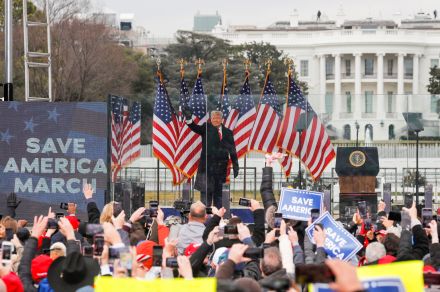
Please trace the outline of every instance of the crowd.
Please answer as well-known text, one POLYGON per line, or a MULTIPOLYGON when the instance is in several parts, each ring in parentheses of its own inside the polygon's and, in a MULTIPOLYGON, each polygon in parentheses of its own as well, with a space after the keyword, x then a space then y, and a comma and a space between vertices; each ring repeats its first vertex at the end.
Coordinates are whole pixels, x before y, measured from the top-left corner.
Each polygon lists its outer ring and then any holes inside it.
MULTIPOLYGON (((225 218, 226 209, 212 207, 212 215, 207 215, 205 205, 200 202, 193 203, 188 211, 185 225, 174 218, 165 218, 161 209, 138 208, 128 219, 118 202, 110 202, 100 211, 93 197, 93 188, 85 184, 83 191, 86 200, 88 218, 87 222, 80 222, 76 216, 76 205, 69 202, 65 216, 59 216, 49 209, 48 214, 36 216, 31 227, 26 221, 13 218, 15 214, 3 217, 0 222, 0 238, 2 245, 0 272, 0 291, 93 291, 95 277, 134 278, 140 281, 147 281, 159 278, 165 279, 178 278, 190 279, 204 277, 217 278, 217 291, 302 291, 306 289, 305 283, 321 279, 337 292, 365 291, 356 272, 356 266, 383 264, 399 261, 420 260, 424 262, 424 270, 436 272, 440 267, 440 248, 437 222, 434 220, 424 227, 418 218, 415 204, 410 208, 403 208, 400 222, 389 220, 383 201, 378 204, 378 214, 368 214, 373 223, 367 228, 358 211, 345 227, 350 232, 362 243, 363 248, 347 262, 335 259, 329 259, 325 249, 326 231, 317 225, 313 233, 314 244, 305 233, 305 229, 310 222, 283 219, 279 227, 275 226, 277 206, 272 186, 272 168, 266 166, 263 170, 261 190, 262 206, 257 200, 251 200, 250 208, 255 222, 246 226, 239 217, 225 218)), ((8 199, 8 207, 14 210, 19 205, 11 195, 8 199)))

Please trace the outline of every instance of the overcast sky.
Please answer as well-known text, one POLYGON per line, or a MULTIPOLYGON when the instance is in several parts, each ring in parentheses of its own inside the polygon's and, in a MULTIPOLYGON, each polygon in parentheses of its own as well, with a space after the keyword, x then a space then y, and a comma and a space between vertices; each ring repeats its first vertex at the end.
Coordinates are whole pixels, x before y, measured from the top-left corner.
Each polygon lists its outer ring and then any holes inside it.
POLYGON ((274 0, 270 1, 258 0, 222 0, 218 1, 208 0, 162 0, 158 1, 146 0, 92 0, 96 9, 106 8, 118 13, 135 13, 135 25, 142 26, 154 36, 171 36, 178 29, 192 30, 193 24, 193 16, 199 11, 203 14, 214 14, 217 10, 222 17, 223 24, 249 24, 261 26, 266 26, 278 20, 287 20, 296 7, 300 16, 300 20, 308 20, 315 19, 317 10, 321 10, 323 15, 327 15, 330 19, 334 19, 341 5, 348 19, 362 19, 367 17, 382 18, 390 18, 393 13, 399 12, 405 17, 423 11, 432 15, 433 10, 437 9, 440 14, 440 0, 312 0, 274 0))

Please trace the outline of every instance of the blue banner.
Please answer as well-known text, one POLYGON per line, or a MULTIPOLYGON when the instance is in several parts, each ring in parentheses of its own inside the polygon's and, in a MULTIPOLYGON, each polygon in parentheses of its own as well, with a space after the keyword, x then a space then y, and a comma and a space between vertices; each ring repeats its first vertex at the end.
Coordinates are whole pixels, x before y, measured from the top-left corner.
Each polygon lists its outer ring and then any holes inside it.
MULTIPOLYGON (((406 291, 405 287, 399 277, 379 277, 375 279, 370 279, 361 281, 364 289, 369 292, 402 292, 406 291)), ((309 292, 336 292, 336 290, 331 289, 328 284, 313 284, 309 285, 309 292)))
POLYGON ((338 224, 328 212, 326 212, 320 217, 312 224, 306 229, 306 233, 309 237, 310 240, 314 243, 313 235, 313 231, 316 224, 321 224, 325 230, 326 236, 324 247, 327 254, 330 258, 338 258, 342 260, 347 261, 359 251, 362 247, 361 243, 340 224, 338 224))
POLYGON ((82 191, 83 183, 90 183, 96 191, 93 196, 99 207, 104 206, 104 192, 107 188, 108 176, 107 162, 108 128, 107 102, 82 102, 78 103, 58 102, 54 103, 38 102, 21 103, 17 102, 1 102, 0 110, 0 213, 5 214, 6 199, 9 193, 14 192, 22 203, 16 210, 18 218, 32 219, 35 214, 47 214, 48 207, 52 206, 53 212, 60 212, 59 206, 60 202, 72 202, 78 205, 77 211, 79 216, 87 219, 85 201, 82 191))
POLYGON ((311 217, 310 214, 311 209, 319 209, 321 215, 323 211, 323 193, 309 191, 289 188, 282 188, 280 200, 278 206, 278 212, 282 213, 284 218, 297 220, 302 221, 307 221, 311 217))

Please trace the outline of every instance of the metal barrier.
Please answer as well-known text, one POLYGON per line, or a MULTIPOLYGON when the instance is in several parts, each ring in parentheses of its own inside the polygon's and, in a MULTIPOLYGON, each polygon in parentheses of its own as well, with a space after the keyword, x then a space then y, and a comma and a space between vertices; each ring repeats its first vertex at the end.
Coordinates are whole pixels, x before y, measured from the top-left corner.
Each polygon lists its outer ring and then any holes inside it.
MULTIPOLYGON (((124 181, 133 181, 145 184, 146 200, 158 200, 163 205, 172 205, 174 201, 181 197, 181 186, 173 186, 171 173, 167 168, 147 167, 129 167, 122 170, 118 175, 118 179, 124 181)), ((231 178, 230 184, 232 205, 236 205, 240 197, 252 198, 260 200, 259 190, 261 182, 261 171, 254 167, 246 167, 246 182, 244 179, 244 169, 240 169, 240 175, 236 178, 231 178)), ((409 171, 414 172, 415 168, 404 168, 401 173, 397 168, 381 168, 378 176, 378 185, 383 185, 383 183, 391 183, 392 196, 395 204, 401 204, 405 193, 414 193, 414 188, 404 183, 405 179, 409 171)), ((420 176, 424 178, 424 184, 421 184, 420 192, 424 193, 424 185, 433 184, 433 198, 435 207, 440 204, 440 168, 419 168, 420 176)), ((306 185, 307 188, 320 191, 329 190, 333 191, 334 187, 338 184, 338 178, 333 167, 330 177, 323 177, 315 183, 308 181, 306 185)), ((279 172, 274 172, 273 177, 273 185, 276 198, 279 199, 279 195, 282 185, 286 180, 283 173, 279 172)), ((193 200, 198 200, 200 195, 198 191, 193 191, 192 196, 193 200)), ((337 208, 339 201, 337 199, 332 200, 333 208, 337 208)))

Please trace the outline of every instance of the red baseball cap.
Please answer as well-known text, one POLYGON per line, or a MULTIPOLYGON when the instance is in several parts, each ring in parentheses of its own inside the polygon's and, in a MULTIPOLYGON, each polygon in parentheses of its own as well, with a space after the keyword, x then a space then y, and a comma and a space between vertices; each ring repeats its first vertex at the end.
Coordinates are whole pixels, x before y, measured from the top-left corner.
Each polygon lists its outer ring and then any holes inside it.
POLYGON ((32 279, 37 283, 41 281, 43 279, 47 277, 47 273, 49 268, 53 261, 49 256, 45 255, 39 255, 32 260, 31 265, 31 269, 32 279))
POLYGON ((0 279, 4 281, 4 283, 6 287, 6 291, 11 292, 23 292, 24 290, 22 283, 20 279, 15 273, 11 272, 10 273, 0 279))
POLYGON ((147 240, 148 241, 141 242, 136 248, 137 258, 138 262, 142 262, 143 266, 149 269, 152 267, 153 262, 152 258, 153 254, 153 246, 157 245, 155 242, 147 240))
POLYGON ((184 255, 187 256, 191 256, 194 252, 198 251, 197 250, 201 245, 201 243, 191 243, 184 251, 184 255))
POLYGON ((67 215, 69 216, 65 216, 65 217, 70 223, 74 230, 77 230, 79 226, 79 222, 78 218, 74 215, 67 215))

